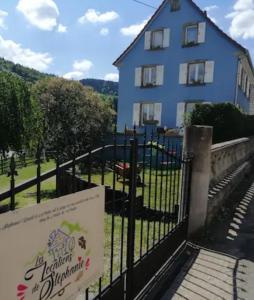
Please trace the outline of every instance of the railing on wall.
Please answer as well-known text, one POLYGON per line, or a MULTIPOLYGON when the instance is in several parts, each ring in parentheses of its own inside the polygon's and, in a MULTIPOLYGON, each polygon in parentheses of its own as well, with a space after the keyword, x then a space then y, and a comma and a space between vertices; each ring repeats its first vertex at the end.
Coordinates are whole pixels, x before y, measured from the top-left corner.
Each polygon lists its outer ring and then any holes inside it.
POLYGON ((136 135, 135 129, 130 137, 126 134, 121 137, 121 144, 117 141, 117 136, 113 135, 113 143, 88 152, 63 164, 56 160, 56 168, 44 173, 41 172, 41 153, 38 153, 36 163, 36 177, 21 184, 15 185, 16 170, 14 157, 10 165, 10 189, 0 194, 0 205, 4 202, 8 209, 13 210, 20 205, 24 198, 24 194, 29 198, 33 191, 34 202, 38 204, 45 200, 45 193, 43 193, 43 184, 50 181, 53 186, 49 199, 90 188, 97 185, 102 185, 106 186, 105 205, 105 260, 104 276, 86 291, 86 299, 134 299, 148 284, 155 275, 181 244, 185 243, 186 239, 188 222, 188 207, 190 191, 191 159, 187 157, 183 157, 181 145, 165 135, 156 133, 136 135))

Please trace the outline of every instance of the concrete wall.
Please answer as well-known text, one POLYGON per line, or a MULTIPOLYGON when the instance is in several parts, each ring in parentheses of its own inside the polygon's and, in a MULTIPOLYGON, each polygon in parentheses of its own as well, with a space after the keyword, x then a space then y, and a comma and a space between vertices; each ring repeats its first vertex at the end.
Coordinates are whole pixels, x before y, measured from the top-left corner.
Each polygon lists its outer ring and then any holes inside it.
POLYGON ((230 200, 230 196, 237 186, 253 171, 254 159, 254 137, 243 138, 218 144, 212 145, 212 127, 204 126, 192 126, 185 128, 184 149, 184 155, 189 156, 193 156, 192 165, 191 190, 190 197, 189 224, 188 236, 191 240, 202 235, 207 227, 225 204, 227 200, 230 200))
POLYGON ((211 159, 210 182, 210 187, 208 196, 207 213, 206 221, 208 226, 221 208, 226 202, 235 189, 252 170, 252 158, 254 154, 254 136, 249 138, 244 138, 213 145, 211 149, 211 159))
POLYGON ((210 181, 210 185, 212 186, 219 182, 222 179, 229 173, 237 168, 240 164, 249 159, 250 155, 254 153, 254 137, 249 138, 244 138, 226 142, 213 145, 211 149, 211 164, 210 181))

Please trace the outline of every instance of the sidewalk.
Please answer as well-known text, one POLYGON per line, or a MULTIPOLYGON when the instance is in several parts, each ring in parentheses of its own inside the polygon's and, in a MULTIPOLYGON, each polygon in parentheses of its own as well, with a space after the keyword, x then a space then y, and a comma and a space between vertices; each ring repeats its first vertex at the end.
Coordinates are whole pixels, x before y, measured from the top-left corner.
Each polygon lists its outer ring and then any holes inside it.
POLYGON ((243 300, 254 300, 254 178, 245 181, 231 197, 230 202, 236 204, 232 208, 226 211, 222 212, 212 227, 212 231, 208 234, 209 238, 199 244, 194 246, 197 247, 196 255, 192 256, 175 280, 171 287, 160 300, 179 299, 198 300, 223 299, 234 300, 238 299, 243 300))

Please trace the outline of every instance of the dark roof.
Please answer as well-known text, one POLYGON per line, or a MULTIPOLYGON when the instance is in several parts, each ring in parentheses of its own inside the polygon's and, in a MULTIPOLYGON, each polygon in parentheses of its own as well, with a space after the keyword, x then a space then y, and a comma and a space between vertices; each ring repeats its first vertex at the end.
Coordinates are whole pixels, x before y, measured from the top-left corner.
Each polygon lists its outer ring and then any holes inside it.
MULTIPOLYGON (((198 11, 202 16, 206 18, 206 19, 211 25, 215 27, 215 29, 223 35, 223 36, 237 47, 246 54, 247 57, 254 74, 252 61, 248 50, 228 35, 221 29, 208 17, 206 12, 201 9, 193 0, 188 0, 198 11)), ((134 45, 136 43, 146 30, 146 29, 160 12, 160 11, 163 7, 170 0, 164 0, 150 19, 144 27, 143 29, 134 40, 120 56, 114 61, 113 65, 117 66, 118 64, 123 58, 131 49, 134 45)))

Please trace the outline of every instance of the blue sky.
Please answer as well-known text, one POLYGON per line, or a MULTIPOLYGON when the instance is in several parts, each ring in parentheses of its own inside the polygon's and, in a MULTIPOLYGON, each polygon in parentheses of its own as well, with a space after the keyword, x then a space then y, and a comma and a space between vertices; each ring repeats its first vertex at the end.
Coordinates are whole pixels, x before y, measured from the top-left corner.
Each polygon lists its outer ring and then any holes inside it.
MULTIPOLYGON (((86 78, 96 78, 117 80, 117 69, 111 64, 131 42, 144 23, 153 13, 154 9, 139 4, 131 0, 0 0, 0 56, 5 58, 39 70, 75 79, 86 78)), ((196 0, 195 2, 203 9, 208 7, 208 13, 223 30, 231 35, 254 54, 254 0, 196 0)), ((155 7, 159 6, 162 0, 141 0, 155 7)))

